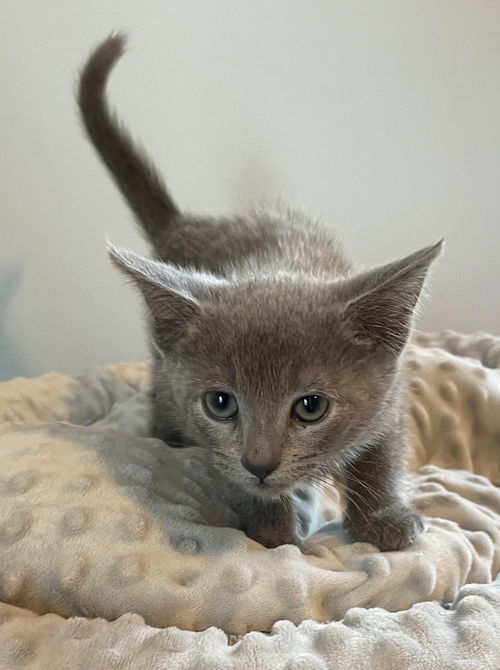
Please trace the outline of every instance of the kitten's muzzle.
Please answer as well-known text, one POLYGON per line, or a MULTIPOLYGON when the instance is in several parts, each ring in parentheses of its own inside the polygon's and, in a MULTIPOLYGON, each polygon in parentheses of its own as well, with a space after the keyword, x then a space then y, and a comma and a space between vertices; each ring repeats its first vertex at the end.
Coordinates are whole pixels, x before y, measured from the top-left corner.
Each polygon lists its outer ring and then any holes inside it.
POLYGON ((253 475, 262 481, 269 475, 276 470, 279 464, 279 460, 274 460, 265 462, 261 462, 253 461, 244 456, 241 460, 243 467, 253 475))

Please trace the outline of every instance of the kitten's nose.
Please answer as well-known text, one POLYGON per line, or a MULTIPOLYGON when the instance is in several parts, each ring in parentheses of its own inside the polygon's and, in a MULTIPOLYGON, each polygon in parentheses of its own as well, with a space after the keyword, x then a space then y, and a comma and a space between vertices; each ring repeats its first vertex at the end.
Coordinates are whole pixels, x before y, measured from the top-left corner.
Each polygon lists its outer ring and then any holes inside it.
POLYGON ((252 474, 259 478, 259 479, 263 480, 277 468, 279 461, 274 461, 263 463, 253 462, 249 460, 244 456, 241 460, 242 465, 252 474))

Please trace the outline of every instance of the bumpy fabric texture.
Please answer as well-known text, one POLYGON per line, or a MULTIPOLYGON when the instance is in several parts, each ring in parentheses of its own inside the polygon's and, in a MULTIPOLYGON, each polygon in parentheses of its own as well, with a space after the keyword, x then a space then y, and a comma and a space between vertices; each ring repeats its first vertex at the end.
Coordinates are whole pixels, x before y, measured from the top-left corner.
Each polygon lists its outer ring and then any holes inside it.
POLYGON ((411 444, 409 489, 415 505, 426 517, 427 531, 406 551, 381 553, 369 544, 349 543, 341 531, 339 494, 333 489, 323 495, 312 493, 297 500, 302 526, 312 532, 305 555, 291 545, 267 550, 237 530, 238 520, 206 477, 202 452, 193 449, 177 450, 147 436, 149 412, 147 364, 133 363, 96 368, 77 378, 54 373, 33 380, 17 379, 0 385, 0 601, 0 667, 257 668, 469 668, 500 668, 500 582, 494 582, 500 563, 500 339, 484 334, 465 336, 449 332, 437 335, 419 335, 408 349, 405 364, 412 396, 407 418, 411 444))

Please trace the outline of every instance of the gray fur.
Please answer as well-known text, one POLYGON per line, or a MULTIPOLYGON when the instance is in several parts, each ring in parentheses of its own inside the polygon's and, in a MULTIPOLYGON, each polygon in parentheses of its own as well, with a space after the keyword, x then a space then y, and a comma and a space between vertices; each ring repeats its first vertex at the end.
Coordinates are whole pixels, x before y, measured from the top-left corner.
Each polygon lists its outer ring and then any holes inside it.
POLYGON ((320 485, 333 474, 345 481, 346 525, 353 539, 371 542, 383 550, 399 549, 411 543, 423 527, 420 517, 408 506, 403 491, 405 438, 401 419, 405 404, 405 391, 401 370, 401 356, 411 331, 413 317, 429 266, 441 251, 442 241, 396 261, 371 270, 357 271, 330 232, 298 212, 256 212, 244 217, 218 219, 195 217, 179 212, 150 162, 110 114, 105 99, 105 85, 111 69, 124 50, 124 37, 116 34, 101 44, 88 60, 80 80, 80 106, 87 133, 153 245, 156 262, 110 246, 111 259, 140 289, 147 305, 154 353, 154 434, 174 446, 197 445, 210 451, 213 474, 239 514, 247 534, 268 546, 299 541, 289 494, 301 483, 320 485), (207 417, 201 398, 207 390, 230 391, 238 398, 238 420, 219 422, 207 417), (319 422, 305 425, 291 418, 291 406, 298 397, 316 393, 329 397, 331 411, 319 422), (262 482, 242 466, 242 459, 258 466, 278 465, 262 482))

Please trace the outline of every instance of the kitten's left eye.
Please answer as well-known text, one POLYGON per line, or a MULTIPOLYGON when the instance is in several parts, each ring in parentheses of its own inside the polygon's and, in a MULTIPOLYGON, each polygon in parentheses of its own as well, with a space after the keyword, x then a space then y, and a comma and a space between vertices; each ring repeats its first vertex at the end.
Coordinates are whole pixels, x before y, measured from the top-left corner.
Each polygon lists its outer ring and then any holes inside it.
POLYGON ((329 407, 329 401, 326 397, 317 395, 312 395, 308 396, 305 396, 296 401, 292 409, 292 416, 297 420, 303 422, 315 422, 322 418, 326 413, 329 407))
POLYGON ((204 397, 204 406, 207 413, 210 417, 219 420, 227 420, 235 418, 238 411, 238 406, 234 395, 220 391, 212 391, 206 393, 204 397))

